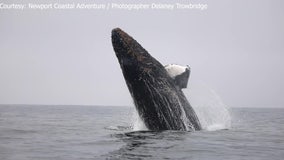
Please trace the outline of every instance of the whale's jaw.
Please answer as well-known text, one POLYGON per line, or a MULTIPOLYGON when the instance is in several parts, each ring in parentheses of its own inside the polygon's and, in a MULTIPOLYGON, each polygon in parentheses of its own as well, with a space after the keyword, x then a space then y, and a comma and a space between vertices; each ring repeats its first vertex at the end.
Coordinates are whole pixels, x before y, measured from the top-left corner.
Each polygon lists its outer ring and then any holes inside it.
POLYGON ((169 75, 162 64, 150 55, 139 43, 121 29, 117 28, 112 30, 112 44, 120 65, 127 85, 139 115, 144 122, 147 128, 151 130, 185 130, 189 131, 196 130, 200 130, 201 128, 199 121, 196 115, 180 88, 176 87, 173 79, 169 75))

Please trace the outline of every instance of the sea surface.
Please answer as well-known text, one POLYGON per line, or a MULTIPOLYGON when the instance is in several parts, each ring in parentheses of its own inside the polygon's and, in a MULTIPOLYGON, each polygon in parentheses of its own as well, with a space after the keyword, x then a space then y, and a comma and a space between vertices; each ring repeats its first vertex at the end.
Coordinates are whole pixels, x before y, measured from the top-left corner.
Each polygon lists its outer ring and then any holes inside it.
POLYGON ((37 105, 0 105, 0 160, 82 160, 117 159, 165 159, 214 160, 284 160, 284 109, 268 108, 236 108, 230 109, 230 114, 232 123, 230 128, 210 131, 206 130, 193 132, 177 131, 170 131, 154 132, 142 130, 133 130, 133 117, 134 107, 98 106, 59 106, 37 105))

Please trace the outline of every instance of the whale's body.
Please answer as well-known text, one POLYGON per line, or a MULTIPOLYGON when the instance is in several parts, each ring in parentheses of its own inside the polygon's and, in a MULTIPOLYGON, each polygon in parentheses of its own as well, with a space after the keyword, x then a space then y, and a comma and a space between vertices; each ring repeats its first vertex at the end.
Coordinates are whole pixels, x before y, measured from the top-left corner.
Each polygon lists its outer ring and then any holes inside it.
MULTIPOLYGON (((121 29, 117 28, 112 31, 112 41, 113 47, 119 62, 127 85, 139 115, 144 122, 146 127, 150 130, 183 130, 185 131, 200 130, 201 126, 197 116, 185 96, 181 89, 176 83, 176 80, 172 77, 170 75, 162 64, 154 58, 136 41, 121 29)), ((184 83, 182 85, 186 87, 184 83)))

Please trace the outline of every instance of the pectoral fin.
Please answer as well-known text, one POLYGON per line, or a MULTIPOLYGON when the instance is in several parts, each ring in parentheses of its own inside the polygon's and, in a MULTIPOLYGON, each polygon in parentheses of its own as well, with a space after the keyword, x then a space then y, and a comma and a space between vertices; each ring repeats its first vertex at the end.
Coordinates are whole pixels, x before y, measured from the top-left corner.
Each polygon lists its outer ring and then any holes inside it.
POLYGON ((173 79, 175 83, 180 89, 185 88, 187 88, 188 81, 189 79, 190 71, 190 67, 188 66, 183 66, 172 64, 168 64, 170 65, 166 65, 165 68, 167 71, 170 77, 173 78, 173 79))

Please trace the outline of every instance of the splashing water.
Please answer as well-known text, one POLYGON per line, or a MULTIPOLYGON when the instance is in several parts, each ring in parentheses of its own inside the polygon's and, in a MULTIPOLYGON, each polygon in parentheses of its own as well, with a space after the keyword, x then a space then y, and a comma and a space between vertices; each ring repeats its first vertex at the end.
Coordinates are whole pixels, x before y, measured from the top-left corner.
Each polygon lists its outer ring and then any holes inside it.
MULTIPOLYGON (((225 105, 221 99, 215 92, 215 91, 204 85, 196 84, 191 84, 189 88, 185 89, 183 89, 183 91, 197 115, 199 119, 203 129, 210 131, 213 131, 223 129, 229 129, 231 126, 231 119, 228 106, 225 105)), ((132 116, 132 127, 134 131, 144 130, 148 130, 144 123, 139 116, 136 110, 134 108, 132 116)))
POLYGON ((197 84, 191 84, 188 89, 184 89, 183 91, 196 113, 199 119, 203 129, 211 131, 223 129, 229 129, 231 126, 231 118, 228 106, 224 104, 220 97, 216 94, 214 90, 211 89, 205 85, 197 84))
POLYGON ((135 131, 148 130, 144 123, 138 114, 136 110, 136 109, 133 110, 132 119, 132 126, 131 124, 133 131, 135 131))

